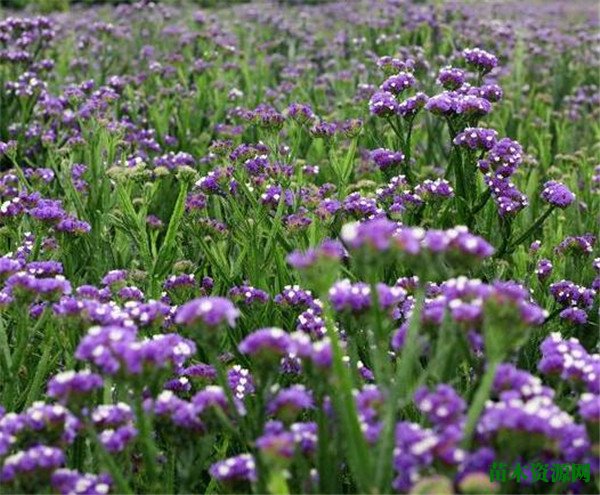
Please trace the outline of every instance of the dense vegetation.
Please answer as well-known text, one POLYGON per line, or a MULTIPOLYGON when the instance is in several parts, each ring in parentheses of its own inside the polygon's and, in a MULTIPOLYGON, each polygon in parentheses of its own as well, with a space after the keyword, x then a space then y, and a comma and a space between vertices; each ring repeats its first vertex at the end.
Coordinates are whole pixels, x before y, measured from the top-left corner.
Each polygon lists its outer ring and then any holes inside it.
POLYGON ((81 8, 48 16, 4 17, 0 25, 0 489, 7 493, 407 493, 598 493, 599 481, 600 366, 598 301, 600 262, 596 240, 600 211, 598 14, 594 2, 426 2, 367 0, 293 6, 270 2, 197 10, 197 6, 139 3, 81 8))

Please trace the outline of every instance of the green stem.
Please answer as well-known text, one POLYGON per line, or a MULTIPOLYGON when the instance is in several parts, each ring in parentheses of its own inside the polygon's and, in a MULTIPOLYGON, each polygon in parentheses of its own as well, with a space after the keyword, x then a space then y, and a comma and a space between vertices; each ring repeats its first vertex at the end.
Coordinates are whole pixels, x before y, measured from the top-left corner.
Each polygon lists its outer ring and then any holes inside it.
MULTIPOLYGON (((327 333, 331 343, 333 362, 333 374, 338 388, 332 397, 336 411, 340 415, 348 449, 350 467, 359 491, 364 492, 370 492, 370 487, 373 480, 371 474, 371 465, 368 447, 359 423, 355 400, 352 392, 353 388, 349 370, 344 362, 338 336, 333 324, 334 319, 329 304, 325 302, 323 310, 327 333)), ((327 301, 325 296, 322 301, 327 301)))
POLYGON ((494 361, 490 361, 473 400, 468 412, 467 421, 465 429, 465 435, 463 439, 463 447, 466 449, 470 449, 477 422, 485 406, 486 402, 489 398, 499 362, 498 359, 494 361))
POLYGON ((34 400, 38 397, 43 384, 43 380, 47 376, 48 370, 48 366, 53 349, 53 329, 47 327, 42 345, 43 353, 36 367, 35 373, 28 392, 24 406, 26 407, 32 404, 34 400))
POLYGON ((86 422, 86 427, 92 442, 95 446, 101 462, 108 470, 117 490, 115 492, 126 495, 132 495, 133 493, 121 471, 112 456, 105 450, 92 426, 89 422, 86 422))
POLYGON ((158 474, 157 463, 157 451, 156 446, 152 437, 152 429, 149 415, 145 412, 143 408, 141 390, 138 389, 134 402, 136 417, 136 422, 140 432, 141 447, 144 460, 145 467, 148 473, 150 490, 154 490, 158 474))
POLYGON ((400 399, 410 396, 414 387, 416 371, 418 364, 418 334, 420 323, 420 318, 425 298, 425 291, 422 287, 417 290, 415 303, 405 341, 397 367, 395 377, 390 388, 390 395, 387 402, 387 409, 384 426, 380 441, 376 474, 376 485, 381 493, 386 493, 390 491, 392 471, 392 454, 394 443, 394 431, 396 419, 397 406, 400 399))
POLYGON ((538 229, 554 210, 557 207, 553 206, 550 206, 529 228, 510 245, 511 250, 523 242, 538 229))

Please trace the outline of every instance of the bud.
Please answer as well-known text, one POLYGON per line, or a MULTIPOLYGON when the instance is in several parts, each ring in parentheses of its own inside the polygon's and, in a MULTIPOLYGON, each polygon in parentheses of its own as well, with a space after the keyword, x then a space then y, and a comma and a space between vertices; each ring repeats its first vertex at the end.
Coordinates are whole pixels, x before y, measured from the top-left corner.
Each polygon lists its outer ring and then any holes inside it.
POLYGON ((499 493, 501 487, 498 483, 490 481, 490 477, 487 473, 475 472, 467 475, 461 480, 458 486, 461 493, 470 494, 474 495, 483 493, 490 494, 499 493))
POLYGON ((450 495, 454 493, 453 487, 451 482, 448 478, 441 476, 431 476, 422 479, 413 486, 409 493, 412 495, 450 495))

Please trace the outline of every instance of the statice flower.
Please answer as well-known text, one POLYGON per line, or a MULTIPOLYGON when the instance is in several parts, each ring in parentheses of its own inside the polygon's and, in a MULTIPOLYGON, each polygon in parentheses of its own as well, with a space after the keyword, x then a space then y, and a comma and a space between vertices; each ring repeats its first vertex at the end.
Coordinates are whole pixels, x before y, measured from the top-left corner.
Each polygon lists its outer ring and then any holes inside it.
POLYGON ((62 495, 101 495, 108 494, 110 490, 112 482, 110 476, 103 474, 98 475, 87 473, 81 473, 77 471, 64 468, 61 468, 54 471, 51 478, 51 485, 56 491, 62 495))
POLYGON ((375 219, 366 221, 361 223, 357 222, 347 224, 342 227, 341 236, 342 240, 350 247, 356 249, 363 247, 369 247, 376 251, 385 251, 391 248, 394 234, 398 228, 398 224, 384 218, 377 218, 375 219))
POLYGON ((236 302, 240 302, 248 305, 257 302, 263 304, 267 303, 269 299, 269 295, 264 291, 245 283, 241 285, 233 287, 228 291, 228 297, 236 302))
POLYGON ((451 90, 455 90, 459 88, 464 84, 466 77, 465 72, 458 68, 448 66, 441 69, 438 75, 437 82, 442 85, 446 89, 451 90))
POLYGON ((529 204, 527 196, 517 189, 515 185, 510 181, 500 176, 495 176, 491 174, 487 174, 484 179, 486 184, 490 190, 492 198, 496 204, 498 213, 501 217, 510 217, 515 215, 529 204))
POLYGON ((575 201, 575 195, 564 185, 555 181, 549 181, 544 184, 545 185, 541 194, 542 199, 549 204, 561 208, 566 208, 575 201))
POLYGON ((578 306, 588 308, 593 305, 595 296, 595 291, 576 284, 570 281, 564 279, 550 285, 550 292, 556 301, 563 306, 578 306))
POLYGON ((500 101, 503 97, 504 93, 501 87, 496 84, 486 84, 476 89, 478 95, 491 102, 496 102, 500 101))
POLYGON ((130 345, 135 343, 137 332, 134 328, 126 328, 115 326, 93 326, 80 342, 75 352, 75 357, 80 360, 89 361, 99 368, 103 373, 112 374, 116 373, 121 369, 122 365, 120 358, 123 351, 129 349, 130 345))
POLYGON ((398 104, 398 114, 408 121, 412 121, 414 117, 421 109, 425 107, 429 99, 427 95, 421 92, 417 92, 414 96, 410 97, 403 101, 398 104))
POLYGON ((392 151, 384 148, 381 148, 371 151, 370 156, 373 161, 378 168, 382 170, 385 170, 391 167, 397 166, 403 162, 405 157, 401 151, 392 151))
POLYGON ((537 396, 554 397, 554 389, 543 385, 540 378, 518 368, 512 364, 506 363, 502 363, 497 368, 492 387, 492 392, 499 398, 503 396, 512 397, 516 392, 524 401, 537 396))
POLYGON ((316 450, 318 439, 318 428, 316 423, 312 422, 297 422, 290 425, 289 431, 292 433, 294 441, 302 453, 306 455, 313 454, 316 450))
POLYGON ((329 239, 325 239, 320 245, 315 248, 312 248, 304 252, 296 250, 289 254, 286 259, 290 265, 297 269, 305 269, 315 265, 321 261, 337 261, 342 259, 345 255, 345 250, 341 243, 337 241, 329 239))
POLYGON ((166 390, 161 392, 155 400, 145 402, 144 407, 148 410, 152 410, 157 417, 165 419, 171 422, 174 426, 188 430, 199 432, 203 432, 203 424, 197 416, 197 408, 191 403, 179 398, 171 390, 166 390))
POLYGON ((303 289, 298 285, 289 285, 284 287, 283 291, 275 296, 273 300, 277 304, 294 307, 303 306, 308 307, 312 306, 314 299, 311 292, 303 289))
MULTIPOLYGON (((563 411, 548 396, 535 396, 527 400, 510 395, 497 402, 488 402, 476 428, 477 435, 483 441, 495 443, 500 435, 508 439, 526 435, 530 438, 530 448, 534 448, 536 453, 542 450, 555 451, 565 462, 576 462, 582 460, 589 447, 589 440, 583 426, 577 425, 569 414, 563 411)), ((511 448, 510 453, 514 455, 518 453, 511 448)))
POLYGON ((589 234, 585 234, 580 236, 568 236, 556 246, 555 251, 558 254, 564 254, 570 252, 577 254, 587 255, 592 253, 596 240, 596 236, 589 234))
POLYGON ((294 385, 286 389, 279 390, 267 405, 267 412, 272 415, 288 419, 294 419, 303 409, 311 409, 314 405, 312 393, 302 385, 294 385))
POLYGON ((387 91, 377 91, 371 98, 369 102, 369 107, 371 114, 380 117, 390 117, 396 115, 399 110, 398 103, 393 94, 387 91))
POLYGON ((51 472, 55 469, 63 465, 65 461, 65 455, 60 449, 43 445, 38 445, 12 455, 5 459, 0 473, 0 480, 4 483, 10 483, 22 476, 26 477, 43 475, 49 477, 51 472))
POLYGON ((287 355, 291 349, 292 345, 292 341, 288 333, 279 328, 272 327, 257 330, 245 337, 240 343, 238 348, 241 353, 262 359, 269 360, 287 355))
POLYGON ((88 395, 95 390, 102 388, 103 382, 102 377, 87 370, 83 370, 78 372, 74 371, 67 371, 57 374, 48 381, 47 392, 48 396, 56 399, 65 404, 77 399, 88 395))
POLYGON ((11 275, 6 281, 5 291, 18 298, 22 297, 29 300, 37 298, 47 300, 56 300, 64 295, 69 295, 72 290, 70 282, 63 275, 58 275, 51 277, 38 278, 23 271, 11 275))
POLYGON ((383 427, 383 423, 380 418, 381 407, 385 400, 385 396, 376 385, 366 385, 361 389, 353 392, 362 432, 367 442, 372 445, 376 443, 380 436, 383 427))
POLYGON ((228 371, 227 376, 228 384, 234 395, 238 399, 242 400, 248 395, 254 393, 255 389, 253 378, 248 369, 244 368, 239 365, 235 365, 228 371))
POLYGON ((113 429, 105 429, 99 433, 98 438, 103 447, 110 453, 116 453, 123 452, 136 437, 137 437, 138 433, 137 429, 131 424, 126 424, 113 429))
POLYGON ((455 97, 448 92, 444 92, 437 95, 430 97, 425 105, 425 109, 435 115, 448 116, 455 112, 456 104, 455 97))
POLYGON ((178 309, 175 319, 175 323, 189 327, 200 324, 210 328, 214 328, 224 324, 234 327, 237 319, 240 313, 230 300, 222 297, 201 297, 193 300, 185 304, 178 309))
POLYGON ((486 73, 489 72, 498 65, 498 60, 496 56, 479 48, 464 49, 462 54, 466 62, 482 73, 486 73))
POLYGON ((289 459, 293 457, 295 450, 295 442, 294 437, 290 432, 285 430, 284 425, 278 421, 270 421, 265 424, 264 433, 256 439, 255 443, 261 454, 271 461, 279 459, 289 459))
POLYGON ((46 199, 40 199, 35 206, 29 210, 30 216, 41 221, 56 224, 66 216, 66 213, 63 208, 61 201, 46 199))
POLYGON ((212 477, 222 482, 245 481, 253 482, 257 481, 256 465, 253 456, 250 454, 242 454, 216 463, 210 467, 209 472, 212 477))
POLYGON ((502 138, 494 144, 483 159, 478 162, 479 168, 485 173, 493 171, 504 179, 514 174, 517 169, 523 161, 523 149, 519 143, 508 138, 502 138))
POLYGON ((538 261, 537 266, 535 270, 539 280, 542 281, 546 280, 551 274, 553 269, 553 266, 550 260, 546 259, 542 259, 538 261))
POLYGON ((458 146, 466 147, 472 150, 482 150, 489 151, 495 146, 498 133, 494 129, 468 127, 463 131, 461 132, 454 138, 453 143, 458 146))
POLYGON ((119 403, 112 405, 102 404, 98 406, 92 411, 90 416, 95 427, 100 429, 107 428, 115 428, 131 422, 134 417, 133 411, 129 405, 120 401, 119 403))
MULTIPOLYGON (((345 311, 349 311, 353 313, 360 313, 370 308, 372 300, 371 292, 371 288, 368 284, 360 282, 353 284, 347 278, 334 284, 329 290, 329 298, 334 310, 340 312, 345 311)), ((400 303, 406 297, 406 292, 401 287, 390 287, 382 283, 377 283, 377 289, 379 306, 383 309, 388 309, 400 303)))
POLYGON ((380 88, 382 91, 390 93, 397 96, 398 95, 407 89, 412 87, 417 83, 412 73, 403 71, 391 76, 381 84, 380 88))
POLYGON ((309 308, 303 312, 298 316, 296 329, 309 335, 318 340, 326 334, 326 329, 324 321, 315 309, 309 308))
POLYGON ((314 120, 316 117, 312 109, 309 105, 297 103, 293 103, 288 106, 287 111, 287 115, 301 124, 304 124, 314 120))
POLYGON ((563 320, 565 320, 577 325, 582 325, 586 324, 588 320, 586 311, 580 308, 574 307, 570 307, 563 310, 559 313, 559 317, 563 320))
POLYGON ((453 113, 460 115, 474 116, 478 117, 486 115, 491 112, 492 106, 488 100, 474 95, 459 95, 454 97, 453 108, 452 107, 453 113))
POLYGON ((543 356, 538 364, 539 371, 544 374, 560 376, 563 380, 567 380, 576 384, 581 383, 590 393, 600 394, 600 355, 596 354, 590 355, 584 347, 580 344, 579 340, 573 337, 564 340, 560 333, 554 332, 542 342, 540 348, 543 356))
POLYGON ((123 284, 128 276, 127 271, 123 270, 111 270, 103 277, 102 281, 102 285, 111 287, 123 284))
POLYGON ((454 189, 447 180, 440 178, 433 180, 428 179, 414 187, 414 193, 426 201, 430 199, 437 199, 439 198, 444 199, 449 198, 454 196, 454 189))
POLYGON ((465 402, 456 392, 453 388, 444 384, 440 384, 434 391, 430 391, 426 388, 422 387, 415 392, 414 399, 417 406, 427 417, 432 424, 438 427, 443 427, 451 425, 459 424, 463 421, 466 408, 465 402))
POLYGON ((578 409, 580 415, 586 422, 596 424, 600 423, 600 396, 597 394, 587 393, 583 393, 580 397, 578 404, 578 409))
POLYGON ((393 466, 396 476, 393 481, 392 486, 396 491, 407 492, 421 477, 420 471, 430 466, 434 460, 434 449, 437 445, 439 441, 436 434, 431 429, 424 429, 420 426, 416 424, 407 422, 401 422, 396 425, 395 438, 395 447, 393 453, 393 466))

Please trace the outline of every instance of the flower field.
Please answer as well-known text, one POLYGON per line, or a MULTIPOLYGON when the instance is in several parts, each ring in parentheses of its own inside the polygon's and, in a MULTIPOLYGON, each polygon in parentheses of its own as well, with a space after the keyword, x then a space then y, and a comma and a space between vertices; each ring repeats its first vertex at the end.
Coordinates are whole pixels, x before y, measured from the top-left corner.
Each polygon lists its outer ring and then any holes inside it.
POLYGON ((137 3, 70 7, 71 11, 41 15, 32 9, 2 13, 0 25, 0 493, 117 494, 144 493, 366 493, 371 494, 600 493, 600 248, 600 28, 596 1, 468 1, 367 0, 283 2, 137 3))

